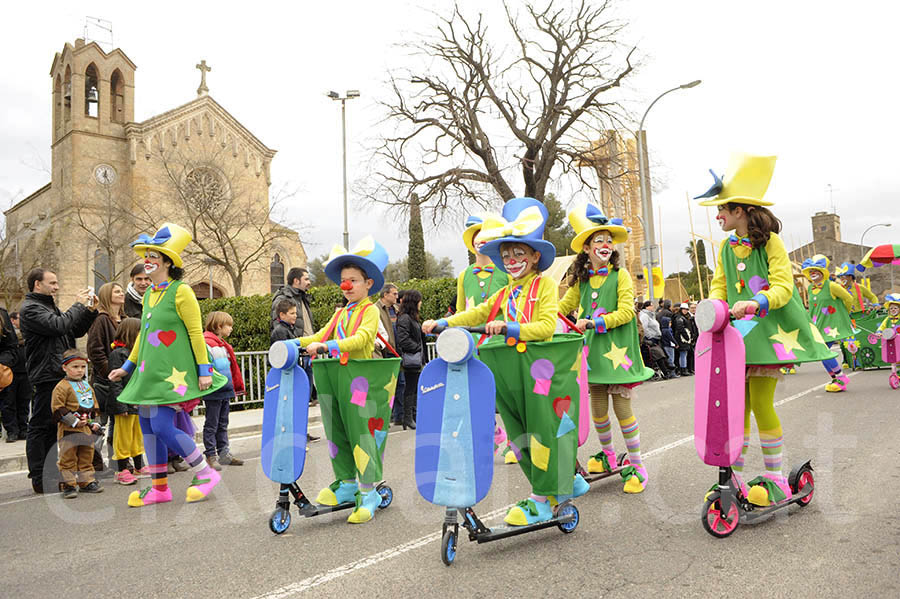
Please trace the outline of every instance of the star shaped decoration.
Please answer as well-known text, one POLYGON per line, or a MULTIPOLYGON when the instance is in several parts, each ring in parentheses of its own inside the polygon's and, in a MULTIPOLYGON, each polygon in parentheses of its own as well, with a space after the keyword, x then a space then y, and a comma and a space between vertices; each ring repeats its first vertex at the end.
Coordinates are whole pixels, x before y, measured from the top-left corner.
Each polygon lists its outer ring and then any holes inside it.
POLYGON ((830 335, 839 340, 842 336, 840 335, 837 327, 831 327, 830 335))
POLYGON ((182 386, 187 386, 185 378, 187 371, 179 371, 173 366, 172 373, 169 377, 163 380, 172 384, 174 390, 182 386))
POLYGON ((395 394, 397 382, 397 377, 392 373, 390 381, 383 387, 387 391, 389 398, 392 398, 395 394))
POLYGON ((778 326, 778 333, 770 336, 770 339, 782 344, 786 352, 791 352, 795 349, 804 350, 806 349, 798 342, 798 338, 800 330, 799 329, 789 332, 784 331, 780 324, 778 326))
POLYGON ((618 347, 613 341, 612 348, 603 356, 613 361, 613 369, 620 367, 628 361, 626 355, 627 347, 618 347))

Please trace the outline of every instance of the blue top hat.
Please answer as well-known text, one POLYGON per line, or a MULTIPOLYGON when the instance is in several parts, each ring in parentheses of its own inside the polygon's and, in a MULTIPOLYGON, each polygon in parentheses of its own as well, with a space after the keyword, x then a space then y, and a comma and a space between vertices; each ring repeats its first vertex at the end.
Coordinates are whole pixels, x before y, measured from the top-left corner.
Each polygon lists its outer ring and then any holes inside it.
POLYGON ((537 268, 542 271, 551 266, 556 256, 555 245, 542 239, 545 226, 549 215, 544 204, 532 198, 513 198, 503 205, 502 216, 488 215, 484 220, 481 232, 481 239, 486 239, 487 243, 482 247, 481 252, 490 257, 493 263, 502 271, 506 272, 500 253, 500 248, 503 243, 522 243, 541 253, 537 268))
POLYGON ((373 279, 373 284, 367 295, 373 295, 379 292, 384 284, 384 278, 383 271, 387 266, 389 259, 386 250, 371 236, 367 236, 358 242, 351 252, 339 245, 334 246, 324 267, 325 275, 336 284, 341 284, 341 269, 348 265, 354 265, 360 267, 366 274, 367 278, 373 279))
POLYGON ((860 265, 849 262, 845 262, 835 270, 835 274, 838 276, 843 276, 847 275, 851 276, 855 278, 856 274, 860 273, 865 271, 865 267, 860 265))

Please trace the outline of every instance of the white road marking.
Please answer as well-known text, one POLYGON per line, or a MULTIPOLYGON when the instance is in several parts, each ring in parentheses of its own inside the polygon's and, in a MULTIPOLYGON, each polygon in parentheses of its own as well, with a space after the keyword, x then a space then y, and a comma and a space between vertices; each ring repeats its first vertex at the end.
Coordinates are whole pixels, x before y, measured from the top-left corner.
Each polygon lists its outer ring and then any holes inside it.
MULTIPOLYGON (((433 533, 344 565, 332 569, 328 571, 285 586, 254 598, 255 599, 281 599, 301 593, 349 574, 403 554, 423 546, 431 542, 441 539, 442 532, 433 533)), ((693 441, 695 435, 691 435, 648 452, 643 455, 644 459, 662 454, 675 448, 693 441)), ((774 406, 780 406, 803 397, 815 391, 823 389, 823 384, 818 385, 790 396, 775 403, 774 406)), ((487 520, 506 513, 512 504, 486 514, 482 519, 487 520)), ((847 376, 854 376, 858 373, 854 372, 847 376)))

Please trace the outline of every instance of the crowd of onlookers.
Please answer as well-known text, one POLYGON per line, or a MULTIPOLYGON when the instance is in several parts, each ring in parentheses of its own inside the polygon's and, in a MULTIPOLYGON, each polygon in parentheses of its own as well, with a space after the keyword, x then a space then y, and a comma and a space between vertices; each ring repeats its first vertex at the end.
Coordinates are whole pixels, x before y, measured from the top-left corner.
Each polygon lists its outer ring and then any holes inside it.
POLYGON ((654 369, 658 378, 666 379, 694 375, 694 350, 698 336, 698 330, 694 318, 697 302, 683 302, 673 308, 672 300, 659 299, 655 309, 651 301, 636 302, 635 306, 641 338, 641 351, 645 364, 654 369))

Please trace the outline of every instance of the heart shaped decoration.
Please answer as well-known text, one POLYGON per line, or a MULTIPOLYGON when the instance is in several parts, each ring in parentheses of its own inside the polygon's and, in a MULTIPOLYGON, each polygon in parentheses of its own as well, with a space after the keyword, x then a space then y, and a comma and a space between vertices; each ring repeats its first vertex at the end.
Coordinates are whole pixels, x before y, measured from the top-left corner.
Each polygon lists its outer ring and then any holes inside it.
POLYGON ((170 330, 168 331, 160 331, 158 335, 159 340, 164 346, 168 347, 172 345, 176 339, 177 335, 175 331, 170 330))
POLYGON ((368 421, 368 427, 370 434, 374 436, 374 430, 380 430, 383 428, 384 422, 383 418, 370 418, 368 421))
POLYGON ((571 402, 571 397, 568 395, 564 397, 558 397, 553 400, 553 407, 554 411, 559 418, 562 418, 562 415, 567 412, 570 406, 571 402))

